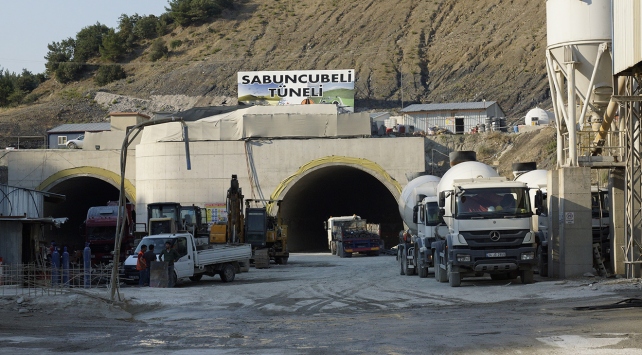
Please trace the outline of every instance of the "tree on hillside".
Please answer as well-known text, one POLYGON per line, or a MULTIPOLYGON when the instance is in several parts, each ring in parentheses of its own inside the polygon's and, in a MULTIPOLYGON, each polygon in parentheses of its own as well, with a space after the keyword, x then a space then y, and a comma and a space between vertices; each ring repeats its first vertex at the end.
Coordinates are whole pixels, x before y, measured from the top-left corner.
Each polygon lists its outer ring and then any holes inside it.
POLYGON ((116 61, 126 52, 125 45, 123 39, 114 29, 110 29, 107 34, 103 35, 102 43, 99 48, 101 59, 108 61, 116 61))
POLYGON ((17 75, 1 68, 0 69, 0 107, 3 107, 13 105, 17 105, 23 102, 24 98, 36 88, 44 80, 44 76, 40 75, 34 75, 29 71, 24 68, 22 74, 17 75))
POLYGON ((16 87, 21 90, 25 92, 30 92, 36 89, 41 82, 42 82, 41 77, 33 74, 29 71, 27 69, 23 69, 23 72, 17 77, 16 82, 16 87))
POLYGON ((84 63, 89 59, 100 55, 100 47, 103 40, 103 36, 110 32, 108 27, 97 22, 95 25, 89 26, 82 29, 76 34, 76 44, 74 48, 73 59, 75 62, 84 63))
POLYGON ((208 18, 221 13, 226 8, 233 8, 233 0, 169 0, 169 8, 165 8, 176 22, 181 26, 185 27, 195 23, 202 22, 208 18))
POLYGON ((136 40, 136 36, 134 33, 134 29, 136 25, 140 18, 139 14, 135 14, 131 16, 125 15, 127 14, 123 14, 119 17, 118 28, 118 34, 123 41, 125 49, 128 51, 132 49, 136 40))
POLYGON ((44 57, 47 61, 45 65, 46 71, 49 75, 53 75, 58 68, 61 63, 69 62, 73 59, 75 43, 75 41, 73 38, 69 38, 60 42, 53 42, 47 45, 49 50, 46 56, 44 57))
POLYGON ((136 23, 134 29, 134 33, 138 39, 152 39, 158 37, 157 28, 159 20, 156 16, 152 15, 148 15, 140 18, 136 23))
POLYGON ((15 73, 11 73, 7 70, 3 71, 0 67, 0 108, 8 105, 10 101, 9 100, 10 95, 14 92, 15 73))

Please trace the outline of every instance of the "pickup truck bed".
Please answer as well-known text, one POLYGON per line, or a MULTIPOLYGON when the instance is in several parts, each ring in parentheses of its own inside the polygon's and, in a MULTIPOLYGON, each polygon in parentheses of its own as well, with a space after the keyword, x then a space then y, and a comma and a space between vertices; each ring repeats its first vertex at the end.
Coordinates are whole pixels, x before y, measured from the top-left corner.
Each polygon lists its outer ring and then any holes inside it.
POLYGON ((204 266, 214 264, 230 262, 249 259, 252 257, 251 245, 247 244, 212 244, 214 245, 209 245, 207 249, 197 250, 196 255, 196 259, 194 262, 195 267, 204 266))

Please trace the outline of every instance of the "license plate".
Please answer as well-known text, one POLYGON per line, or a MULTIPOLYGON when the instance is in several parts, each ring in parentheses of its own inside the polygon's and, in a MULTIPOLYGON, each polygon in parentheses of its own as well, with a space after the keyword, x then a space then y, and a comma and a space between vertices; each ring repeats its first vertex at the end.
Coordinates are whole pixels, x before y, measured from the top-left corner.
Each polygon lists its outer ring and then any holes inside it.
POLYGON ((486 253, 487 257, 505 257, 506 255, 506 253, 504 252, 498 252, 496 253, 486 253))

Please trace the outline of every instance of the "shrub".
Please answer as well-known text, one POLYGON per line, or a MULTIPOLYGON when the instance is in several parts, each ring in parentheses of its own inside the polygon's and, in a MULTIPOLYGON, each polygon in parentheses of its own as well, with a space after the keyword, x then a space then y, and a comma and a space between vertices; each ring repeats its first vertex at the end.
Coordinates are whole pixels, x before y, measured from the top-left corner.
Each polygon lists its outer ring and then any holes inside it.
POLYGON ((124 70, 121 65, 114 64, 116 65, 107 65, 101 66, 98 70, 94 78, 95 84, 102 86, 114 81, 126 78, 126 74, 124 70))
POLYGON ((170 42, 170 48, 173 50, 181 46, 184 43, 180 40, 174 40, 170 42))
POLYGON ((149 58, 152 61, 156 61, 162 58, 167 56, 169 52, 168 48, 164 40, 160 39, 158 39, 152 43, 150 51, 149 58))

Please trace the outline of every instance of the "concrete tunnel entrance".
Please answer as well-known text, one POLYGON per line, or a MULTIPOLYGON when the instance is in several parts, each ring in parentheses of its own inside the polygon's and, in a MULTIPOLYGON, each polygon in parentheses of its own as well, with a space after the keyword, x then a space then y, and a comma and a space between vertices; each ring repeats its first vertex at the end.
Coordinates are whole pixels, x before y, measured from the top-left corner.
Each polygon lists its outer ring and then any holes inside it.
POLYGON ((54 186, 47 191, 67 196, 63 203, 44 203, 44 216, 61 217, 66 217, 70 219, 59 228, 47 227, 44 233, 46 243, 48 247, 53 239, 59 247, 68 246, 70 252, 74 250, 82 250, 84 247, 84 232, 81 232, 81 227, 86 218, 88 209, 93 206, 97 206, 106 205, 108 201, 118 201, 119 194, 119 190, 109 183, 97 178, 84 176, 68 178, 54 186))
POLYGON ((386 249, 398 244, 398 234, 403 228, 403 223, 398 211, 398 205, 394 196, 380 180, 366 172, 354 167, 344 165, 324 167, 306 174, 291 187, 284 196, 281 205, 281 213, 284 221, 288 226, 288 246, 291 252, 328 252, 327 235, 322 223, 331 217, 358 215, 372 223, 380 223, 386 249))

